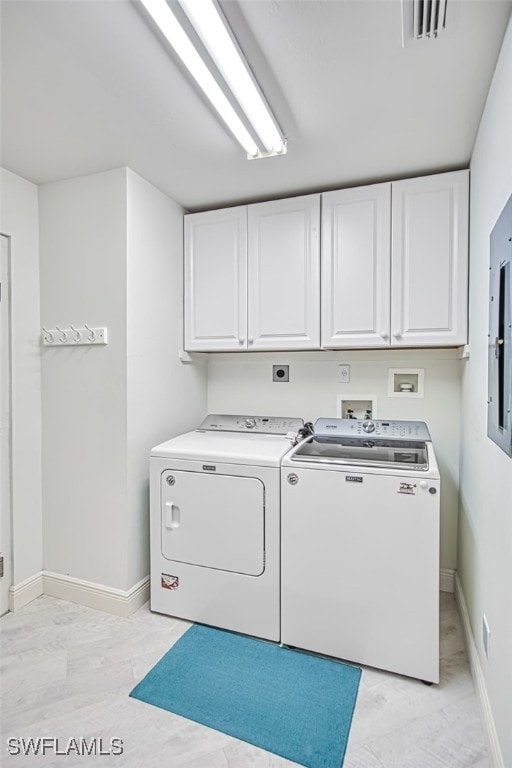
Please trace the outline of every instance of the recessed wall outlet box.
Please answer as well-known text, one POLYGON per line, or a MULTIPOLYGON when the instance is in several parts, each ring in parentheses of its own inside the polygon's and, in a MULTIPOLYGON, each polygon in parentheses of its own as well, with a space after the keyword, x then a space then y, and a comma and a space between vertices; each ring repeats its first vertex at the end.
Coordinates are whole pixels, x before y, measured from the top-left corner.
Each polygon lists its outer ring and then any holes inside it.
POLYGON ((483 613, 482 630, 482 634, 483 646, 487 659, 489 659, 490 649, 490 630, 486 616, 483 613))
POLYGON ((338 395, 337 400, 336 417, 346 419, 371 419, 376 418, 377 399, 375 395, 365 395, 354 394, 350 395, 338 395))
POLYGON ((289 365, 272 365, 272 382, 289 382, 289 365))
POLYGON ((388 370, 388 397, 395 397, 424 398, 424 369, 400 369, 394 368, 388 370))
POLYGON ((350 364, 338 364, 338 381, 342 383, 350 383, 350 364))

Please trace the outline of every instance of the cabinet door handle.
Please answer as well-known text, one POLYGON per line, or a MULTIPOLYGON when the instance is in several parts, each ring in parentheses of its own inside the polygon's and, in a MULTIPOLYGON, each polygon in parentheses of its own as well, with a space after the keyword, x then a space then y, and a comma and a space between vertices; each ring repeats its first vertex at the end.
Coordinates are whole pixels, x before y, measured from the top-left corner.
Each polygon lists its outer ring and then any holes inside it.
POLYGON ((248 344, 251 345, 253 344, 254 339, 252 337, 248 337, 248 344))
POLYGON ((394 331, 396 332, 393 332, 393 336, 397 339, 398 339, 402 338, 402 334, 398 331, 394 331))
POLYGON ((243 338, 239 338, 238 341, 239 345, 242 345, 244 343, 244 339, 243 338))
POLYGON ((387 330, 383 330, 382 332, 381 330, 381 336, 385 341, 388 337, 389 339, 389 334, 387 330))

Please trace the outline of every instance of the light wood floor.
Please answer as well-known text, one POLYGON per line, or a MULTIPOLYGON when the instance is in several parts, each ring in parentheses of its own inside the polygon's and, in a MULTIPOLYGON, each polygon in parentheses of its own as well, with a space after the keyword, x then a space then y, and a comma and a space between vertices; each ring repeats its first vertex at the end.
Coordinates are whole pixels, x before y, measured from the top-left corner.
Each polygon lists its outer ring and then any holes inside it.
MULTIPOLYGON (((295 764, 202 726, 128 697, 128 693, 188 627, 187 623, 151 613, 147 604, 128 619, 119 618, 44 595, 16 613, 1 618, 2 740, 0 744, 1 765, 19 767, 72 768, 76 766, 113 768, 292 768, 295 764), (57 737, 67 744, 70 738, 102 737, 106 745, 111 737, 123 739, 123 756, 9 756, 6 752, 7 737, 57 737)), ((441 606, 442 681, 439 686, 427 687, 417 681, 369 669, 363 672, 344 768, 489 768, 473 684, 468 667, 461 628, 453 596, 443 592, 441 606)))

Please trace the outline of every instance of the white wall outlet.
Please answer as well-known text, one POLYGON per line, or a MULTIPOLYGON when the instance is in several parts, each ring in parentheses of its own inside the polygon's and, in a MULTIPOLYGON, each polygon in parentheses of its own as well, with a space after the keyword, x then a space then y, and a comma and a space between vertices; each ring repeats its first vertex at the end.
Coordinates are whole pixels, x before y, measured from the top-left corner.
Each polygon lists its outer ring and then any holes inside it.
POLYGON ((350 364, 338 364, 338 381, 342 383, 350 383, 350 364))
POLYGON ((485 614, 483 614, 482 627, 482 634, 483 646, 487 659, 489 659, 490 651, 490 630, 488 622, 485 614))

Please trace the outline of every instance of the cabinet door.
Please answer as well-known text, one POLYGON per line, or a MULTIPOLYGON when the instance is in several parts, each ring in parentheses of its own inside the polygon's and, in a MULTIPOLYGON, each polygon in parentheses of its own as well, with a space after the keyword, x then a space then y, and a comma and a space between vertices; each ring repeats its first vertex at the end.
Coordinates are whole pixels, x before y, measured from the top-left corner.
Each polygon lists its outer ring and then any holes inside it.
POLYGON ((243 206, 185 216, 185 266, 185 350, 218 351, 245 348, 247 336, 247 312, 246 291, 247 269, 247 207, 243 206))
POLYGON ((324 193, 322 197, 322 346, 334 348, 388 346, 390 326, 390 213, 391 184, 385 183, 369 186, 324 193))
POLYGON ((320 195, 312 195, 248 206, 248 349, 295 349, 320 348, 319 287, 319 249, 320 195))
POLYGON ((457 345, 466 343, 467 335, 468 227, 468 170, 401 181, 392 184, 393 209, 392 224, 392 345, 413 346, 457 345))

